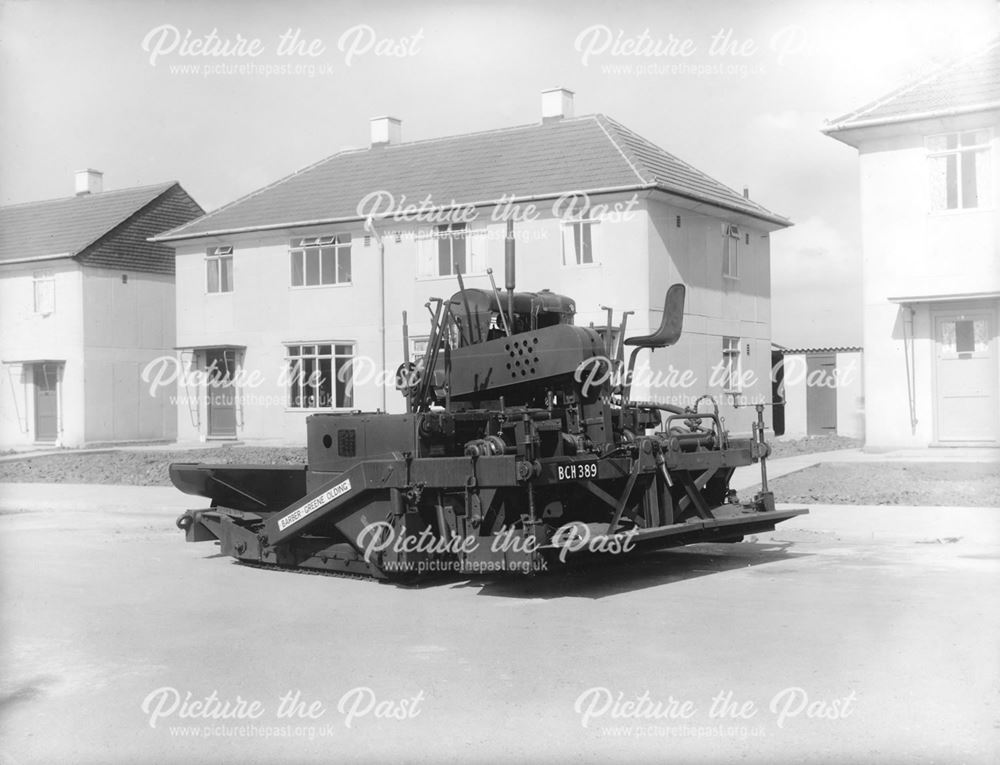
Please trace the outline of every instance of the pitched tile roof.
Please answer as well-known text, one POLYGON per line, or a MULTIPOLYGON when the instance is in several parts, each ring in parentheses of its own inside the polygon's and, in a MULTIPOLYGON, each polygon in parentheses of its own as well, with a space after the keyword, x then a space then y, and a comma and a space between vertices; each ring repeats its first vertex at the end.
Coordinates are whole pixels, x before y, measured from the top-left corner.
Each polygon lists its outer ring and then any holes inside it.
POLYGON ((173 274, 175 257, 172 248, 147 242, 150 236, 200 216, 204 212, 176 181, 159 184, 0 207, 0 263, 56 256, 73 257, 89 265, 173 274))
POLYGON ((909 83, 862 107, 831 121, 823 132, 832 133, 849 129, 968 112, 1000 108, 1000 37, 973 54, 945 65, 927 75, 909 83))
POLYGON ((713 179, 602 114, 338 153, 156 238, 160 241, 342 220, 359 220, 358 204, 368 194, 382 190, 391 192, 397 206, 417 204, 429 196, 433 205, 491 204, 503 197, 550 198, 575 191, 659 189, 784 226, 790 222, 713 179))
POLYGON ((166 190, 172 183, 160 184, 0 207, 0 261, 60 254, 76 255, 166 190))

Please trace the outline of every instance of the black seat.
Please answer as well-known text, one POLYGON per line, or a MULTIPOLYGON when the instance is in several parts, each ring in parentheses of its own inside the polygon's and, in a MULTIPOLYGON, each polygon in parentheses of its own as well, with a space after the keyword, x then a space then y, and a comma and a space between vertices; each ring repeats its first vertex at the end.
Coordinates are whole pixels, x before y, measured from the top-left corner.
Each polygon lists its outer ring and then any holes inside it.
POLYGON ((624 341, 626 345, 652 349, 667 347, 675 344, 681 335, 683 318, 686 287, 679 283, 671 286, 666 293, 664 308, 661 323, 657 331, 649 335, 630 337, 624 341))

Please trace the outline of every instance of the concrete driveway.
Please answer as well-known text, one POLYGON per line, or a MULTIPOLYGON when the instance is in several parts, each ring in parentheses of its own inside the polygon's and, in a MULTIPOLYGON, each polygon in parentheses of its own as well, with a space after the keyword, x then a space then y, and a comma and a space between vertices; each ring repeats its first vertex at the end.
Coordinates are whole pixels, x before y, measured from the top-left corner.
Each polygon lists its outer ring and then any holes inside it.
POLYGON ((235 762, 533 761, 812 762, 995 762, 1000 751, 1000 607, 994 591, 1000 566, 1000 510, 820 506, 755 541, 660 552, 602 569, 567 571, 535 579, 451 580, 412 590, 354 580, 252 569, 218 556, 212 544, 186 545, 172 519, 193 500, 170 489, 0 484, 0 572, 3 581, 0 763, 235 762))

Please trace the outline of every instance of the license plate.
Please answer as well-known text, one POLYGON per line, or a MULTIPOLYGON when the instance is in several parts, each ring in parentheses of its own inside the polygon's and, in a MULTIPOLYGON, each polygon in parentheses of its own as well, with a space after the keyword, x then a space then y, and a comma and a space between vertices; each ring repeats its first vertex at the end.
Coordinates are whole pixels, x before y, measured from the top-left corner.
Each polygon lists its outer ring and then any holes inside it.
POLYGON ((598 472, 598 466, 597 462, 580 462, 556 466, 555 472, 557 480, 561 481, 570 480, 585 480, 597 478, 598 472))

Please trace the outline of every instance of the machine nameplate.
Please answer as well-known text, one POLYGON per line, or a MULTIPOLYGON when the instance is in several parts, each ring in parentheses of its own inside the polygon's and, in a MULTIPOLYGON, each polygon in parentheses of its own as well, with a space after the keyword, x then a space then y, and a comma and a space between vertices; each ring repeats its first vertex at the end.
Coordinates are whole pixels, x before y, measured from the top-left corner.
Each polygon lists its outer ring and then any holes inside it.
POLYGON ((350 479, 347 479, 278 520, 278 529, 282 531, 311 514, 334 499, 350 491, 351 487, 350 479))

